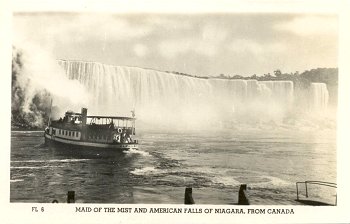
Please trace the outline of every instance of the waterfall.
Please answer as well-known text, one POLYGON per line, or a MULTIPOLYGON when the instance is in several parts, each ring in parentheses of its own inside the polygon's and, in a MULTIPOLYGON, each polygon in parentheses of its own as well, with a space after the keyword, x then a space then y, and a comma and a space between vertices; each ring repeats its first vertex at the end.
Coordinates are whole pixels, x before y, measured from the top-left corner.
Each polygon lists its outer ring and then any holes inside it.
POLYGON ((327 87, 328 86, 324 83, 311 83, 309 90, 310 94, 308 95, 310 96, 309 101, 309 108, 311 112, 318 113, 323 113, 327 110, 329 97, 329 93, 327 87))
MULTIPOLYGON (((112 115, 121 113, 129 115, 130 110, 135 109, 139 119, 147 122, 161 122, 171 124, 180 124, 192 125, 192 123, 200 124, 227 121, 254 121, 283 119, 293 109, 294 99, 294 87, 292 81, 270 81, 242 80, 211 78, 200 78, 153 70, 134 67, 105 65, 100 63, 61 60, 57 62, 64 68, 68 79, 77 80, 87 88, 90 94, 89 112, 112 115)), ((311 85, 311 90, 315 104, 326 106, 326 98, 321 91, 327 90, 325 84, 321 85, 311 85)))

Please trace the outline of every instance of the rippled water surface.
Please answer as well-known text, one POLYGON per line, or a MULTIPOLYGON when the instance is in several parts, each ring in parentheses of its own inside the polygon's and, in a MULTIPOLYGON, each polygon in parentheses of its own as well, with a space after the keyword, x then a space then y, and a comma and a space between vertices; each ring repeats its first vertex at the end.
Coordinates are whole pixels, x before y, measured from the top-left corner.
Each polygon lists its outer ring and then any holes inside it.
MULTIPOLYGON (((183 203, 184 187, 189 186, 193 187, 193 196, 197 204, 231 204, 237 202, 237 194, 240 184, 244 183, 248 185, 248 193, 252 203, 257 204, 295 204, 296 193, 295 186, 295 181, 318 180, 336 182, 336 154, 335 131, 309 132, 302 133, 294 130, 272 131, 247 131, 238 133, 233 131, 218 131, 205 134, 197 132, 179 133, 164 132, 160 133, 141 130, 138 136, 140 144, 138 150, 130 150, 122 152, 117 152, 109 150, 84 150, 72 148, 45 146, 42 132, 12 132, 11 143, 11 202, 45 202, 49 203, 56 199, 60 202, 66 202, 67 191, 75 190, 77 203, 183 203)), ((335 192, 316 188, 309 190, 317 197, 332 201, 335 196, 335 192)))

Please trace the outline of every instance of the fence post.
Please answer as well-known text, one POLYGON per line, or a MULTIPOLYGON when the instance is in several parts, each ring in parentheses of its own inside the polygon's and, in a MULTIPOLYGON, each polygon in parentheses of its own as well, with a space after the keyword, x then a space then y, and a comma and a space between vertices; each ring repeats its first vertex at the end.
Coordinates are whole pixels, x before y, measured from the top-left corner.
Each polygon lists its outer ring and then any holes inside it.
POLYGON ((75 191, 68 191, 67 196, 67 203, 75 203, 75 191))
POLYGON ((337 206, 337 195, 336 193, 335 200, 335 206, 337 206))
POLYGON ((192 196, 192 188, 190 188, 186 187, 185 192, 184 204, 195 204, 195 203, 192 196))
POLYGON ((299 200, 299 195, 298 186, 298 182, 296 182, 296 186, 297 194, 297 200, 299 200))
POLYGON ((247 185, 245 184, 241 184, 240 186, 238 198, 238 205, 250 205, 250 203, 246 193, 247 185))
POLYGON ((307 185, 307 181, 305 181, 305 184, 306 196, 308 199, 308 192, 307 185))

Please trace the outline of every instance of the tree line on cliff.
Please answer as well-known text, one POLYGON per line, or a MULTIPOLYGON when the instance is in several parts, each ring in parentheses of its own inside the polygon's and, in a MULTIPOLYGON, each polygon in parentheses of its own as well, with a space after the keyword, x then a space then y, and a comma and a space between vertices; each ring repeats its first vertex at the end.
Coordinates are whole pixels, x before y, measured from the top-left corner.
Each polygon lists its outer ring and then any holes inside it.
POLYGON ((316 82, 319 83, 325 83, 329 86, 338 86, 338 68, 317 68, 315 69, 307 70, 301 73, 297 71, 293 73, 284 73, 278 69, 274 71, 272 75, 269 73, 258 76, 255 74, 251 76, 245 77, 238 75, 231 76, 227 76, 223 74, 216 76, 217 78, 232 79, 246 79, 244 80, 254 79, 260 81, 293 81, 294 85, 297 87, 305 88, 309 87, 310 83, 316 82))
POLYGON ((338 86, 338 68, 317 68, 315 69, 307 70, 301 73, 297 71, 293 73, 283 73, 280 69, 274 70, 273 74, 269 73, 261 75, 260 76, 255 74, 250 76, 232 75, 228 75, 222 74, 215 76, 199 76, 187 74, 185 73, 172 71, 172 72, 168 71, 166 72, 190 77, 207 79, 214 78, 232 80, 246 80, 269 81, 293 81, 295 87, 305 88, 309 87, 310 83, 316 82, 317 83, 324 83, 328 86, 338 86))

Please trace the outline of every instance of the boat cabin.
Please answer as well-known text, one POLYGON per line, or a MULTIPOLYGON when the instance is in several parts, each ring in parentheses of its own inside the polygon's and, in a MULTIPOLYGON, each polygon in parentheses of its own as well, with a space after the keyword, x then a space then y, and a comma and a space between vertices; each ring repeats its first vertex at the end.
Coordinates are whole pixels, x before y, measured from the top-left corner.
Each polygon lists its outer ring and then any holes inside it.
POLYGON ((137 141, 132 140, 132 135, 135 135, 135 121, 134 112, 132 117, 108 116, 87 116, 87 108, 82 108, 81 113, 76 113, 71 111, 67 111, 64 117, 50 123, 47 132, 49 135, 60 138, 65 139, 77 141, 100 143, 116 144, 121 143, 125 144, 130 143, 137 143, 137 141))

